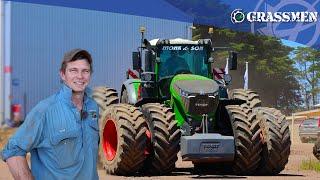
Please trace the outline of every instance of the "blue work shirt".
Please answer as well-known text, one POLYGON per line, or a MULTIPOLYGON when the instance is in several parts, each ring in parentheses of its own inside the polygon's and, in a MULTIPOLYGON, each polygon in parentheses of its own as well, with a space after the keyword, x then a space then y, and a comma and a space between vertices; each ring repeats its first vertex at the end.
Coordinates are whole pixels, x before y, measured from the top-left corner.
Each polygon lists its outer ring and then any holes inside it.
POLYGON ((97 168, 96 166, 97 162, 99 137, 98 116, 98 107, 95 101, 90 97, 88 88, 87 87, 84 99, 83 112, 81 116, 75 105, 71 102, 72 90, 64 84, 62 89, 57 93, 42 101, 33 108, 26 118, 24 122, 13 136, 9 139, 7 144, 1 154, 4 161, 10 157, 15 156, 26 156, 27 151, 31 153, 31 171, 35 179, 44 180, 68 179, 67 180, 75 179, 79 180, 83 179, 90 180, 98 179, 97 168))

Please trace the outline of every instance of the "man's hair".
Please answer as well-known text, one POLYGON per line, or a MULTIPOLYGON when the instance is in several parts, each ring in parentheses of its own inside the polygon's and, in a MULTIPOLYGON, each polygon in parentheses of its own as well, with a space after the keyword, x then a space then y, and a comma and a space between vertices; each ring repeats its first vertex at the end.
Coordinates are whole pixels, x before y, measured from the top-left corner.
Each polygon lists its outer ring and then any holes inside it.
POLYGON ((90 53, 85 50, 81 49, 72 49, 64 54, 64 56, 63 60, 61 64, 60 70, 61 72, 65 72, 67 64, 67 63, 72 62, 78 60, 85 60, 89 63, 90 67, 91 74, 93 72, 92 65, 92 59, 90 53))

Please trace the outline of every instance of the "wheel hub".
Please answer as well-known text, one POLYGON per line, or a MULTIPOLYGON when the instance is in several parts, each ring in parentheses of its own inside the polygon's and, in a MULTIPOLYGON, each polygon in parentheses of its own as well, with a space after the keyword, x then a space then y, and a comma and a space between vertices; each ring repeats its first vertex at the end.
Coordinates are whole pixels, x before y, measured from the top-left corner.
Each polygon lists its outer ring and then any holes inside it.
POLYGON ((103 150, 107 160, 109 161, 113 160, 116 155, 117 149, 118 140, 117 139, 117 129, 113 119, 108 119, 105 126, 103 130, 103 140, 102 144, 103 150))

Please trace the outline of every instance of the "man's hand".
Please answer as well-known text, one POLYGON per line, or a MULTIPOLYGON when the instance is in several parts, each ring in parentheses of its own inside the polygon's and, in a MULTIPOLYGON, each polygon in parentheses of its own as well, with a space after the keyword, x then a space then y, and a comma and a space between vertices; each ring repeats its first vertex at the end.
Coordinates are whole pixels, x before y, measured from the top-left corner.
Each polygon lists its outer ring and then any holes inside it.
POLYGON ((34 179, 32 175, 26 159, 25 157, 19 156, 15 156, 8 158, 6 161, 10 171, 12 175, 15 180, 32 180, 34 179))

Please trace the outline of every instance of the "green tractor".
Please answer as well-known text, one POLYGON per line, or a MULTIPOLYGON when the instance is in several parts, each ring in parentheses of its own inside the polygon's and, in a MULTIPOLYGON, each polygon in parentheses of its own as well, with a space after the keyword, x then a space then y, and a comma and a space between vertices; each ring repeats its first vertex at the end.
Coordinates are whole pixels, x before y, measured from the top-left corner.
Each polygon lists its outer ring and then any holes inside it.
MULTIPOLYGON (((96 87, 93 95, 100 108, 100 143, 99 154, 100 162, 109 174, 126 175, 144 174, 151 175, 160 175, 169 173, 174 170, 179 151, 183 161, 193 161, 195 172, 205 170, 221 170, 240 175, 259 174, 273 175, 280 173, 287 163, 291 145, 289 128, 284 116, 279 111, 272 108, 261 107, 261 102, 257 93, 250 90, 239 89, 227 90, 231 80, 230 75, 224 74, 222 79, 215 80, 212 72, 214 60, 210 53, 219 49, 212 46, 211 39, 201 39, 197 41, 182 39, 161 40, 157 39, 149 41, 142 38, 142 44, 138 52, 133 52, 133 70, 128 70, 127 79, 122 85, 119 99, 115 89, 104 87, 96 87)), ((228 65, 230 70, 237 70, 237 56, 235 52, 229 51, 228 65)))

